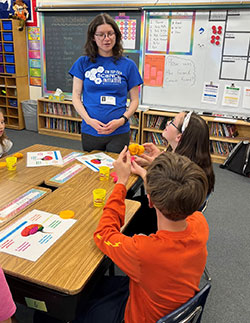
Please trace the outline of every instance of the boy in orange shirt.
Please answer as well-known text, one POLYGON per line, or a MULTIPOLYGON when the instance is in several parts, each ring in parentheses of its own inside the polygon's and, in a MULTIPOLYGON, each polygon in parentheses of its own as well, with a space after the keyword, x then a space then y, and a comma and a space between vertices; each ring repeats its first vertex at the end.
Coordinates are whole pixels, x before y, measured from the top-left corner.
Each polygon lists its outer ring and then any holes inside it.
POLYGON ((207 255, 206 245, 209 233, 208 225, 202 213, 196 211, 203 202, 206 196, 208 187, 207 177, 202 169, 186 157, 173 153, 165 152, 158 156, 149 167, 146 176, 146 187, 150 207, 155 207, 157 216, 158 231, 148 236, 142 235, 126 236, 119 232, 124 223, 125 211, 126 185, 131 172, 131 168, 136 166, 132 161, 126 146, 114 163, 118 179, 117 183, 104 208, 102 217, 94 235, 94 239, 98 247, 124 272, 128 275, 126 288, 113 286, 112 297, 106 294, 105 297, 95 302, 93 307, 88 308, 87 312, 79 322, 120 322, 124 319, 125 323, 136 323, 140 322, 151 323, 155 322, 160 318, 183 304, 192 297, 199 290, 198 286, 205 267, 207 255), (124 299, 120 296, 124 293, 124 299))

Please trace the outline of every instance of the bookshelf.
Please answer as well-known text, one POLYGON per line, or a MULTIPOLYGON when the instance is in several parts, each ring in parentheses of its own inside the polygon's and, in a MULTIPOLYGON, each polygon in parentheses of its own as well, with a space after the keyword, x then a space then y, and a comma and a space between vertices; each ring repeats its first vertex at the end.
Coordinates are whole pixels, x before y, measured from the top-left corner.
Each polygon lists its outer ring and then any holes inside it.
POLYGON ((142 111, 138 110, 134 113, 134 114, 129 120, 131 132, 130 137, 130 142, 132 143, 136 143, 140 144, 141 138, 141 129, 142 115, 142 111))
MULTIPOLYGON (((37 100, 38 112, 38 131, 40 134, 44 134, 66 138, 68 139, 81 140, 81 122, 82 120, 77 113, 71 101, 54 101, 44 98, 42 98, 37 100)), ((140 143, 140 135, 142 114, 139 110, 129 119, 131 131, 131 142, 135 142, 140 143)))
MULTIPOLYGON (((213 117, 201 116, 206 122, 208 124, 210 136, 210 149, 213 162, 222 163, 227 157, 229 153, 238 142, 242 140, 246 139, 250 140, 250 123, 244 121, 238 120, 237 121, 233 120, 213 117)), ((168 112, 152 110, 148 110, 142 114, 142 128, 141 143, 149 142, 153 142, 161 149, 165 148, 162 137, 162 133, 165 126, 168 120, 174 118, 177 113, 173 112, 168 112)))
POLYGON ((24 120, 22 110, 21 101, 29 99, 28 66, 27 55, 26 46, 27 48, 26 30, 20 31, 18 30, 19 24, 19 20, 4 19, 0 19, 0 107, 3 111, 7 128, 17 129, 19 130, 24 128, 24 120))
POLYGON ((37 110, 38 120, 38 133, 43 134, 54 136, 77 140, 81 140, 81 122, 82 120, 77 113, 71 101, 52 101, 48 99, 42 98, 38 99, 37 103, 38 112, 37 110))

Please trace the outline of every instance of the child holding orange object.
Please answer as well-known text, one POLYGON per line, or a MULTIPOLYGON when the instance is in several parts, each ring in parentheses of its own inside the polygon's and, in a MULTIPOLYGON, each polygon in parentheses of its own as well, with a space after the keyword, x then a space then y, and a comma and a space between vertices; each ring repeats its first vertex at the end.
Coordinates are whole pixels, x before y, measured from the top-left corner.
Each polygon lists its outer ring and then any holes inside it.
POLYGON ((0 110, 0 157, 2 157, 12 148, 13 144, 10 139, 6 136, 5 129, 5 124, 3 112, 4 111, 0 110))
POLYGON ((103 214, 94 235, 94 240, 99 249, 111 259, 127 276, 104 277, 106 290, 100 288, 102 281, 98 285, 95 294, 83 310, 80 317, 73 323, 90 323, 94 322, 111 323, 119 322, 134 323, 154 323, 161 317, 179 307, 194 295, 199 289, 199 283, 205 266, 207 255, 206 243, 208 239, 209 229, 205 218, 201 213, 196 211, 202 203, 207 193, 208 183, 206 175, 200 167, 186 157, 177 154, 166 152, 157 157, 148 168, 146 176, 146 188, 151 207, 156 209, 158 229, 157 233, 149 236, 141 235, 136 235, 129 237, 120 232, 120 228, 123 226, 126 212, 125 207, 126 185, 132 169, 130 153, 126 151, 126 146, 114 163, 118 180, 103 210, 103 214), (114 286, 114 278, 118 280, 114 286))

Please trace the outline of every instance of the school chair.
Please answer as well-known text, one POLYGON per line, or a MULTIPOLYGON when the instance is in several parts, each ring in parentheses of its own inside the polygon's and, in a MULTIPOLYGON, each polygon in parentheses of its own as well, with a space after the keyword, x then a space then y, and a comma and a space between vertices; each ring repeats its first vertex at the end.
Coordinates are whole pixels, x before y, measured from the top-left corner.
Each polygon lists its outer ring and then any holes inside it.
MULTIPOLYGON (((207 198, 199 210, 201 212, 204 214, 205 210, 207 209, 208 203, 208 196, 207 198)), ((205 266, 205 268, 204 272, 205 276, 208 281, 212 281, 210 280, 212 279, 210 274, 207 268, 207 266, 205 266)))
POLYGON ((200 323, 201 321, 201 317, 203 312, 207 297, 209 293, 211 286, 212 285, 208 282, 197 294, 184 304, 172 312, 163 317, 159 319, 156 323, 200 323))

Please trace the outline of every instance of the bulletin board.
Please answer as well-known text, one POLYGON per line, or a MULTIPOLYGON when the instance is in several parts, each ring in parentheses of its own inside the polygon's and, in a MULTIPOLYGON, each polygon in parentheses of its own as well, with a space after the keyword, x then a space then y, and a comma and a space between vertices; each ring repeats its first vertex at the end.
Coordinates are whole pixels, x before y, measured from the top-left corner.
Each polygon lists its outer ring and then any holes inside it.
POLYGON ((173 111, 186 110, 193 110, 199 112, 215 112, 231 116, 250 116, 250 10, 233 10, 206 10, 184 11, 147 11, 146 16, 144 71, 144 82, 142 98, 142 103, 153 109, 173 111))
MULTIPOLYGON (((88 25, 95 16, 105 11, 59 11, 55 10, 42 13, 42 32, 43 80, 43 96, 53 92, 58 88, 70 96, 72 90, 72 78, 68 73, 72 65, 79 57, 84 55, 84 45, 86 41, 88 25)), ((141 28, 142 14, 141 10, 132 10, 126 11, 126 7, 123 11, 110 11, 106 10, 107 13, 113 17, 122 31, 124 55, 135 62, 139 69, 141 69, 142 56, 141 45, 141 28)))

